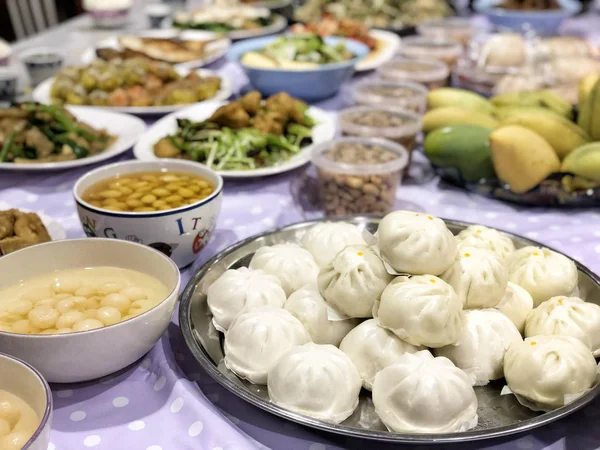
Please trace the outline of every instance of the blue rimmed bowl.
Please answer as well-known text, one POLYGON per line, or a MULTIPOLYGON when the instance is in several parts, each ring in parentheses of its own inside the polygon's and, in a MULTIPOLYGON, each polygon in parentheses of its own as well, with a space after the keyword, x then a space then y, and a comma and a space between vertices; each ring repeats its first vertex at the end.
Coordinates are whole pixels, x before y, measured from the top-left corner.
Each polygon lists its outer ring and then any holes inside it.
POLYGON ((474 4, 475 11, 487 17, 488 21, 493 25, 500 27, 517 31, 522 31, 533 30, 539 35, 547 36, 557 34, 559 27, 564 20, 580 12, 582 7, 580 2, 573 0, 557 0, 561 7, 561 9, 540 11, 526 11, 508 10, 497 7, 505 0, 477 0, 474 4))
POLYGON ((343 41, 348 50, 357 56, 352 59, 338 63, 324 64, 314 68, 299 70, 295 70, 276 68, 261 68, 245 65, 239 60, 248 52, 260 50, 282 36, 281 35, 251 39, 235 43, 228 52, 228 60, 235 62, 239 62, 246 73, 252 86, 266 96, 272 95, 282 91, 286 92, 292 96, 308 101, 317 101, 333 96, 338 92, 343 82, 351 77, 355 70, 356 63, 369 54, 370 50, 366 45, 354 40, 334 37, 323 38, 328 45, 335 45, 343 41))
POLYGON ((52 418, 52 394, 49 385, 38 370, 22 360, 0 352, 0 389, 17 396, 33 409, 40 421, 39 425, 31 437, 25 442, 19 442, 25 450, 47 450, 49 442, 52 418))
POLYGON ((215 227, 222 204, 223 178, 218 174, 200 163, 176 160, 162 160, 158 161, 134 161, 120 162, 104 166, 87 173, 76 182, 73 191, 79 217, 87 237, 102 237, 127 240, 147 245, 161 251, 172 259, 181 268, 191 264, 206 245, 215 227), (117 176, 150 171, 164 171, 183 172, 203 177, 211 183, 215 189, 211 195, 197 203, 169 210, 144 213, 136 212, 119 212, 106 210, 87 203, 82 198, 84 192, 93 185, 103 180, 117 176))

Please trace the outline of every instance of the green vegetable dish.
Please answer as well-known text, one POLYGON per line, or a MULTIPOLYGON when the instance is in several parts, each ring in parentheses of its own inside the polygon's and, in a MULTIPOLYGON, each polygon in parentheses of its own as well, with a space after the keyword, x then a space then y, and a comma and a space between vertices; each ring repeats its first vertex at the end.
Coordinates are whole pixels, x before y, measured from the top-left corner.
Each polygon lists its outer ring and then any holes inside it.
POLYGON ((154 154, 160 158, 177 158, 197 161, 219 171, 238 170, 250 170, 274 166, 286 161, 312 143, 312 129, 316 124, 307 113, 308 106, 303 102, 284 93, 278 93, 264 100, 259 92, 254 91, 247 94, 238 101, 230 102, 216 110, 206 121, 196 122, 186 119, 178 119, 176 132, 161 139, 154 145, 154 154))
POLYGON ((308 33, 306 34, 294 34, 280 37, 261 50, 248 52, 242 57, 241 62, 246 65, 265 68, 273 67, 288 68, 306 68, 326 64, 337 63, 353 59, 356 55, 347 49, 342 41, 335 45, 329 45, 319 35, 308 33))
POLYGON ((80 122, 66 109, 56 106, 50 106, 31 103, 23 103, 0 111, 0 163, 14 163, 19 164, 66 161, 88 157, 106 150, 117 139, 103 130, 98 130, 84 123, 80 122))

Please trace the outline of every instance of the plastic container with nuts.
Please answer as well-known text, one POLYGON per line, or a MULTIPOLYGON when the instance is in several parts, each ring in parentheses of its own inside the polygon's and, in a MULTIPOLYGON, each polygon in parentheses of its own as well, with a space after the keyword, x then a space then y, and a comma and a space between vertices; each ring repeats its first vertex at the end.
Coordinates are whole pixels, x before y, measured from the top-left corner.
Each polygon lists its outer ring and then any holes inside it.
POLYGON ((445 39, 443 40, 431 39, 419 36, 407 37, 402 40, 401 53, 404 57, 416 59, 433 59, 441 61, 448 65, 450 69, 454 68, 463 48, 460 43, 452 40, 445 39))
POLYGON ((405 81, 393 81, 375 80, 361 82, 355 85, 352 92, 352 98, 355 104, 373 106, 377 106, 398 109, 411 110, 422 115, 426 109, 427 95, 427 88, 421 84, 405 81))
POLYGON ((343 137, 315 146, 312 155, 312 162, 317 167, 319 199, 321 206, 327 216, 340 216, 360 214, 384 214, 394 209, 397 189, 401 181, 402 173, 408 162, 408 151, 401 145, 385 139, 371 138, 343 137))
POLYGON ((458 42, 465 46, 474 35, 479 31, 479 27, 471 20, 467 18, 454 17, 444 19, 424 22, 417 26, 417 32, 422 36, 428 39, 439 40, 453 40, 458 42))
POLYGON ((431 60, 399 58, 382 65, 377 70, 378 74, 385 80, 394 81, 411 81, 425 85, 429 89, 436 89, 447 85, 450 70, 446 64, 440 61, 432 59, 431 60))

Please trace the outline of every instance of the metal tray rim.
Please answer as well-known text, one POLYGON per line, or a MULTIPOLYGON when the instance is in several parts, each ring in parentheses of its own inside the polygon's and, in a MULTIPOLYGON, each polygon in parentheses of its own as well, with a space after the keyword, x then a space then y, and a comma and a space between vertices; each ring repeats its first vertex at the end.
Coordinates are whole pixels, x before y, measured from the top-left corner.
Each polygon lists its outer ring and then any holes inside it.
MULTIPOLYGON (((255 240, 286 230, 290 230, 325 221, 340 221, 363 222, 380 220, 382 216, 369 216, 365 215, 302 221, 249 237, 228 247, 210 259, 191 277, 180 298, 179 323, 186 345, 205 371, 218 383, 235 395, 256 407, 280 417, 311 428, 351 437, 384 442, 411 444, 448 444, 499 438, 525 432, 548 424, 565 417, 583 408, 600 394, 600 383, 587 393, 573 402, 554 411, 545 413, 533 418, 524 420, 518 424, 495 428, 493 431, 484 430, 455 433, 420 434, 362 430, 325 422, 286 409, 266 401, 239 387, 220 372, 202 347, 194 337, 190 315, 191 301, 195 287, 210 268, 229 254, 255 240)), ((498 229, 502 233, 513 239, 518 239, 530 245, 542 246, 568 257, 561 252, 551 247, 510 232, 498 229)), ((592 279, 595 284, 600 285, 600 277, 578 261, 573 260, 578 270, 592 279)), ((448 224, 466 227, 475 224, 467 222, 441 218, 448 224)))

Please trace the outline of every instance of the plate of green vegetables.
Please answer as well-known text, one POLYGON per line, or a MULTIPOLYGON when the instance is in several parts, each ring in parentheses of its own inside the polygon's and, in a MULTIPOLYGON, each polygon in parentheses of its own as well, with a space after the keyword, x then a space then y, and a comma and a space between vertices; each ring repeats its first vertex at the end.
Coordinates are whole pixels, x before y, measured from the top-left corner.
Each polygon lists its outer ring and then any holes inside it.
POLYGON ((44 105, 32 102, 26 102, 6 108, 0 108, 0 170, 13 170, 42 171, 74 168, 103 161, 116 156, 130 149, 147 127, 141 119, 127 114, 73 106, 64 108, 56 105, 44 105))
POLYGON ((134 148, 136 158, 142 160, 154 160, 164 158, 191 160, 205 165, 226 177, 240 178, 270 176, 298 168, 308 162, 313 144, 328 141, 335 136, 335 123, 333 118, 323 110, 310 106, 286 93, 279 93, 266 98, 254 90, 237 100, 228 102, 208 102, 191 106, 171 114, 156 122, 140 140, 134 148))

